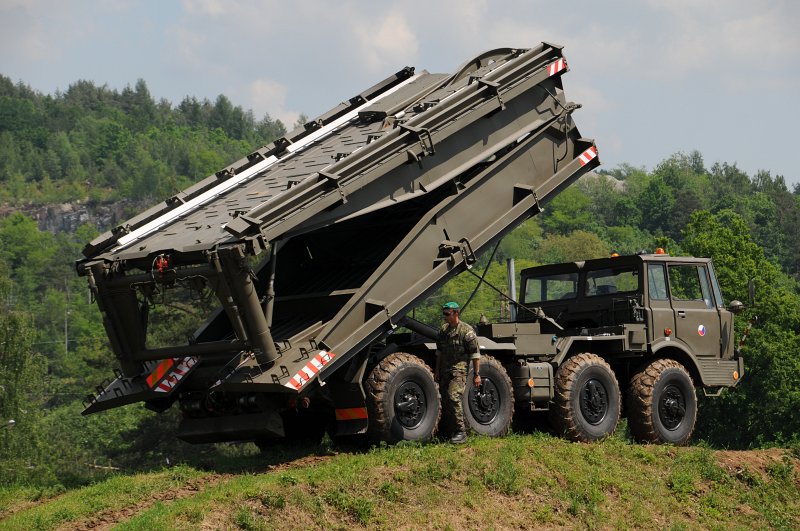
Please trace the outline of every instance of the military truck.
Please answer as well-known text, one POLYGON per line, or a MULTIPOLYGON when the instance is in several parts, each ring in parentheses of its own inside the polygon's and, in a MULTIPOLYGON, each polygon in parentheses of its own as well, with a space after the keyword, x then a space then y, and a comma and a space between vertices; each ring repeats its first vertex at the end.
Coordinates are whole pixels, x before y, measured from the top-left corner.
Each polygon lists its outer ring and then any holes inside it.
MULTIPOLYGON (((552 425, 571 440, 589 441, 612 434, 624 409, 633 437, 643 442, 685 444, 689 439, 695 426, 697 410, 696 386, 709 393, 736 385, 744 373, 743 358, 736 352, 733 334, 733 314, 744 308, 740 301, 724 304, 710 258, 672 257, 659 250, 658 254, 641 254, 535 267, 522 271, 518 315, 516 322, 478 325, 478 333, 493 340, 493 353, 511 379, 516 406, 523 411, 548 410, 552 425)), ((467 406, 473 411, 481 411, 475 404, 481 403, 481 390, 472 390, 467 406)), ((507 397, 511 390, 497 388, 496 397, 507 397)), ((474 417, 478 423, 489 418, 488 410, 474 417)), ((509 381, 497 375, 502 387, 509 381)))
MULTIPOLYGON (((430 439, 437 431, 441 409, 439 393, 431 371, 433 329, 410 318, 413 309, 453 276, 474 266, 477 256, 542 208, 558 192, 600 164, 594 141, 581 136, 571 116, 580 106, 565 99, 561 76, 570 70, 559 45, 544 43, 529 49, 502 48, 477 55, 449 74, 417 73, 409 66, 284 136, 91 241, 75 266, 88 282, 120 369, 87 398, 85 414, 142 401, 155 412, 178 406, 183 414, 177 437, 192 443, 249 440, 265 445, 275 438, 319 438, 326 430, 336 437, 365 434, 376 440, 430 439), (177 341, 164 331, 188 316, 197 321, 185 341, 177 341)), ((540 387, 553 388, 553 411, 574 411, 562 396, 564 366, 600 366, 604 355, 615 369, 633 370, 636 363, 610 359, 615 356, 648 359, 659 352, 676 360, 705 358, 706 354, 683 358, 651 338, 650 321, 601 325, 609 330, 595 334, 587 324, 586 340, 552 333, 561 318, 543 300, 536 311, 523 299, 520 323, 490 325, 483 338, 485 381, 483 388, 466 396, 473 429, 495 435, 506 433, 514 407, 549 408, 540 387), (572 356, 591 339, 616 338, 616 330, 631 330, 632 336, 595 342, 607 350, 572 356)), ((588 379, 592 394, 604 392, 609 405, 604 418, 614 418, 614 386, 598 375, 588 379)), ((686 370, 701 384, 723 382, 704 360, 686 370)), ((608 423, 591 424, 584 435, 566 434, 576 438, 594 438, 611 430, 608 423)), ((721 372, 731 363, 721 352, 717 356, 721 372)), ((681 343, 676 338, 662 341, 672 347, 681 343)))

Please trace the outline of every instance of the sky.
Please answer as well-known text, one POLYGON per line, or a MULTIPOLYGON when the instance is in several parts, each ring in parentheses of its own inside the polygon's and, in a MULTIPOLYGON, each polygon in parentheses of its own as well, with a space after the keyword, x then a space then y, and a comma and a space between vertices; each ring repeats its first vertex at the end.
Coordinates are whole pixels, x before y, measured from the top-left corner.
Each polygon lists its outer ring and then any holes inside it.
POLYGON ((187 95, 214 100, 222 93, 260 118, 266 113, 292 126, 301 112, 313 118, 407 65, 431 72, 451 73, 462 63, 484 51, 502 47, 527 48, 543 41, 562 45, 571 70, 563 78, 567 99, 584 105, 574 116, 583 136, 596 139, 604 169, 612 169, 624 163, 650 170, 674 153, 699 150, 708 168, 715 162, 733 163, 750 175, 761 169, 784 177, 789 185, 800 182, 800 171, 795 163, 800 151, 794 144, 796 125, 800 123, 800 4, 795 0, 410 0, 399 1, 317 0, 0 0, 0 73, 46 94, 64 90, 80 78, 120 90, 144 78, 153 96, 177 104, 187 95))

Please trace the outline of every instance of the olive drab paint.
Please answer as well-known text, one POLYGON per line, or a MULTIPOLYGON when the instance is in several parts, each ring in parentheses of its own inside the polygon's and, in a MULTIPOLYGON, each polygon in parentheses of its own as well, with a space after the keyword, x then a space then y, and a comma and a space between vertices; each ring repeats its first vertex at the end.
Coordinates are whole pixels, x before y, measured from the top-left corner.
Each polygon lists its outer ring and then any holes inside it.
MULTIPOLYGON (((472 268, 480 254, 541 209, 564 188, 599 165, 599 150, 592 139, 582 137, 571 115, 581 106, 566 99, 561 78, 570 71, 559 45, 544 43, 528 49, 500 48, 472 57, 450 74, 436 74, 407 67, 355 95, 325 113, 89 242, 75 268, 87 279, 120 370, 86 399, 85 415, 139 401, 159 412, 176 405, 184 413, 178 437, 196 443, 289 437, 356 434, 378 429, 389 438, 430 438, 435 432, 440 407, 431 370, 436 330, 410 318, 413 308, 459 272, 472 268), (148 340, 151 306, 200 291, 215 297, 216 309, 184 343, 153 347, 148 340), (392 431, 395 414, 406 421, 401 436, 392 431)), ((531 397, 551 396, 564 335, 533 333, 533 323, 519 323, 478 338, 482 352, 497 357, 491 391, 481 395, 480 422, 511 421, 511 374, 515 381, 549 382, 549 389, 528 391, 531 397), (493 407, 503 404, 503 415, 493 416, 493 407)), ((684 308, 666 302, 641 309, 655 324, 676 329, 675 340, 685 338, 683 324, 691 327, 694 340, 719 341, 713 308, 695 323, 693 303, 684 308), (702 323, 706 335, 696 334, 702 323)), ((651 331, 635 331, 626 341, 646 349, 653 341, 651 331)), ((719 348, 703 359, 717 361, 719 348)), ((557 315, 538 319, 546 327, 557 315)), ((533 400, 522 407, 541 407, 533 400)))

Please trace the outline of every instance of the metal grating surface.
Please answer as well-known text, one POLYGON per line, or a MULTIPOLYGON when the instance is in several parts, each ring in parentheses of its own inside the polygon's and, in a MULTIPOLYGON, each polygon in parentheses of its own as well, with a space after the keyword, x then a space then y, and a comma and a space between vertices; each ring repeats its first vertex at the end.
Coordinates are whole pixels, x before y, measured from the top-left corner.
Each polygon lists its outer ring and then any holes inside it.
MULTIPOLYGON (((379 135, 386 129, 383 121, 367 123, 355 118, 348 123, 298 152, 287 155, 262 172, 204 205, 126 247, 115 249, 109 256, 124 258, 126 254, 185 248, 200 245, 208 247, 237 239, 224 230, 224 225, 236 216, 244 213, 287 190, 312 174, 319 172, 337 161, 337 157, 343 157, 366 145, 375 135, 379 135)), ((407 100, 429 92, 432 87, 446 79, 446 75, 424 73, 391 96, 401 100, 407 100)))

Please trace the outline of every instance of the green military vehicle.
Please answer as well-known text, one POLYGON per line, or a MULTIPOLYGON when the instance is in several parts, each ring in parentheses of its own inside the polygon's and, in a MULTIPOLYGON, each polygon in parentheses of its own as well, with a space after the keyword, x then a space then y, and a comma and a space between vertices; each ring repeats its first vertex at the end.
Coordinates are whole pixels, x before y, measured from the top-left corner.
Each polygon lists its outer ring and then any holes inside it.
POLYGON ((613 433, 623 410, 635 439, 646 442, 683 444, 688 441, 694 429, 697 410, 696 387, 708 392, 736 385, 743 374, 743 360, 734 350, 733 315, 744 307, 737 300, 725 307, 710 258, 672 257, 662 253, 633 255, 535 267, 521 271, 521 289, 515 322, 493 324, 483 323, 476 328, 482 339, 482 351, 498 359, 483 389, 469 391, 465 401, 474 430, 487 433, 503 432, 508 426, 508 409, 504 404, 513 400, 518 411, 549 411, 550 420, 560 433, 573 440, 590 441, 613 433))
MULTIPOLYGON (((473 57, 450 74, 433 74, 407 67, 280 138, 91 241, 76 266, 97 302, 119 370, 86 399, 85 415, 141 401, 155 412, 178 406, 183 414, 177 437, 192 443, 249 440, 266 445, 270 440, 363 434, 385 441, 430 439, 437 431, 441 407, 428 344, 435 331, 411 318, 412 310, 449 279, 474 265, 478 255, 543 208, 548 199, 600 164, 595 141, 581 136, 571 116, 580 106, 566 100, 561 77, 570 70, 559 45, 544 43, 528 49, 501 48, 473 57), (170 325, 191 316, 196 320, 185 341, 169 335, 170 325)), ((718 294, 708 312, 719 312, 720 326, 708 322, 704 346, 715 337, 726 337, 726 349, 699 352, 674 301, 656 304, 640 270, 638 291, 592 297, 579 292, 582 266, 577 266, 574 300, 521 300, 519 322, 481 326, 486 371, 486 385, 465 397, 475 430, 496 435, 506 433, 516 400, 518 410, 551 408, 568 436, 591 440, 613 430, 621 399, 615 381, 625 382, 654 357, 685 363, 685 370, 670 365, 660 373, 688 372, 696 385, 729 385, 728 366, 740 367, 729 356, 730 321, 718 307, 718 294), (673 327, 676 335, 661 337, 652 327, 673 327), (591 377, 577 389, 571 378, 586 373, 591 377), (591 314, 603 315, 602 322, 590 323, 591 314), (572 318, 585 313, 582 324, 572 318)), ((693 399, 684 377, 667 387, 679 405, 658 396, 652 407, 685 408, 681 427, 693 422, 693 399)), ((647 375, 632 388, 647 402, 647 375)), ((664 435, 649 439, 684 440, 664 435)), ((673 277, 667 291, 677 293, 673 277)), ((708 285, 715 285, 709 264, 708 285)))

